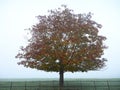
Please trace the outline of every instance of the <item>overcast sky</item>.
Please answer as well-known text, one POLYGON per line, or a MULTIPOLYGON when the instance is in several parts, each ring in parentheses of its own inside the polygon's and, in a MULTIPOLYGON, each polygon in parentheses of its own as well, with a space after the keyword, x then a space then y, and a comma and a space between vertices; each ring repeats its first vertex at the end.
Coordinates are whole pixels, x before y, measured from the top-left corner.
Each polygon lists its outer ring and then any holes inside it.
POLYGON ((75 73, 65 73, 65 78, 120 78, 120 50, 120 0, 0 0, 0 78, 58 78, 59 74, 58 73, 39 71, 34 69, 26 68, 21 65, 17 65, 18 59, 15 59, 15 57, 19 50, 20 50, 20 46, 25 46, 27 42, 27 38, 26 36, 27 32, 23 29, 29 28, 38 21, 35 17, 35 16, 41 15, 48 14, 47 11, 53 9, 57 8, 61 6, 61 4, 66 4, 69 8, 73 9, 75 13, 86 13, 90 12, 94 13, 93 18, 95 21, 103 25, 103 27, 100 31, 100 34, 105 36, 108 38, 106 39, 105 44, 109 47, 105 52, 104 57, 108 59, 108 61, 106 64, 107 66, 103 69, 99 71, 90 71, 86 73, 77 72, 75 73))

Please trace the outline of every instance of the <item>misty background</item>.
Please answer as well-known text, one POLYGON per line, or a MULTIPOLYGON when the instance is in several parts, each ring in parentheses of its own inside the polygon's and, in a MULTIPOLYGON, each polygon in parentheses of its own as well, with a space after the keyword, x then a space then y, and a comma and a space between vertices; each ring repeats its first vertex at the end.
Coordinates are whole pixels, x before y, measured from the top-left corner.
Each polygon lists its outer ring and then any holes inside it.
POLYGON ((120 78, 120 62, 119 58, 120 54, 120 0, 0 0, 0 78, 57 78, 59 77, 59 73, 49 72, 39 71, 34 69, 28 68, 23 67, 22 65, 18 65, 17 62, 20 60, 15 58, 15 57, 20 49, 20 46, 26 46, 27 44, 27 38, 28 38, 26 29, 29 28, 37 22, 37 20, 36 16, 41 15, 46 15, 48 14, 48 10, 55 9, 59 7, 63 4, 67 5, 68 8, 73 9, 75 13, 86 13, 91 12, 93 13, 93 17, 92 19, 96 21, 98 23, 102 24, 103 27, 100 30, 99 34, 107 37, 107 41, 106 39, 105 44, 109 47, 103 52, 106 53, 102 56, 108 59, 107 60, 106 64, 107 66, 99 71, 90 71, 82 73, 82 72, 71 73, 69 72, 65 73, 65 78, 120 78))

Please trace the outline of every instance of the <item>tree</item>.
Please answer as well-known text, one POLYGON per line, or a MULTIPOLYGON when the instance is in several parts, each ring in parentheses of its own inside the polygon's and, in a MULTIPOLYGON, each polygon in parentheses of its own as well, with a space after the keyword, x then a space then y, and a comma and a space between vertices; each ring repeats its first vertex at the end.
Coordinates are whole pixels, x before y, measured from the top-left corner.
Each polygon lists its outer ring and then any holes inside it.
POLYGON ((78 72, 76 71, 86 72, 90 70, 98 70, 105 66, 105 63, 106 59, 101 57, 104 53, 104 49, 108 48, 104 45, 103 41, 105 41, 107 37, 98 34, 99 30, 102 26, 103 25, 99 24, 91 19, 92 18, 92 14, 91 13, 85 14, 74 14, 74 11, 68 8, 64 5, 61 6, 63 7, 53 10, 49 10, 49 15, 45 16, 47 15, 42 16, 40 15, 37 17, 39 21, 40 22, 35 25, 33 25, 31 29, 29 29, 31 34, 31 38, 27 41, 29 42, 27 46, 21 48, 21 52, 17 54, 16 58, 22 59, 18 64, 24 65, 26 67, 34 68, 39 70, 43 70, 49 72, 59 72, 60 78, 60 86, 63 86, 64 82, 64 73, 67 72, 78 72))

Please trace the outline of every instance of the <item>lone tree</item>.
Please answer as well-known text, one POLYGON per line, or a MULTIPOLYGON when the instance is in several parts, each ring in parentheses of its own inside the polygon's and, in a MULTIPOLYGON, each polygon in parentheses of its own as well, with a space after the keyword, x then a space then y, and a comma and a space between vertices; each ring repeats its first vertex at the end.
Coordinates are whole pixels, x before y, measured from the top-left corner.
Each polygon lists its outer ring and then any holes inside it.
POLYGON ((106 59, 101 57, 104 53, 104 49, 108 48, 103 44, 104 39, 105 41, 107 37, 98 34, 99 30, 102 26, 91 19, 92 18, 92 14, 91 13, 85 14, 74 14, 73 10, 72 10, 68 8, 64 5, 61 6, 63 7, 54 10, 50 10, 48 15, 42 16, 40 15, 37 17, 39 21, 40 22, 35 25, 33 25, 31 29, 29 29, 31 34, 31 38, 27 41, 29 42, 27 46, 21 48, 21 52, 17 54, 16 58, 23 59, 18 64, 24 65, 26 67, 34 68, 39 70, 43 70, 49 72, 59 72, 60 78, 60 86, 63 86, 64 82, 64 73, 67 72, 78 72, 76 71, 86 72, 90 70, 98 70, 105 66, 105 63, 106 59))

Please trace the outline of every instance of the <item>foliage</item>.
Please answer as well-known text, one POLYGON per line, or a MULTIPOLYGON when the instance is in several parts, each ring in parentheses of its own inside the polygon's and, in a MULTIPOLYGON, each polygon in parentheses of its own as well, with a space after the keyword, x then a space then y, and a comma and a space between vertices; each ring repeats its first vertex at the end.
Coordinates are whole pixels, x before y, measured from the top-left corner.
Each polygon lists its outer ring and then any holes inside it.
POLYGON ((105 66, 105 63, 106 59, 101 57, 104 53, 104 49, 108 48, 103 44, 104 39, 105 41, 107 37, 98 34, 99 30, 102 26, 102 25, 92 20, 91 21, 92 15, 91 13, 85 14, 74 14, 74 10, 69 9, 64 5, 60 8, 54 10, 50 10, 48 16, 42 16, 40 15, 36 18, 38 18, 39 22, 30 29, 31 37, 28 41, 29 43, 26 47, 22 47, 20 52, 17 54, 16 58, 18 58, 22 59, 18 64, 24 65, 26 67, 35 68, 39 70, 51 71, 58 72, 62 69, 65 72, 69 71, 72 72, 80 71, 85 72, 89 70, 97 70, 105 66))

